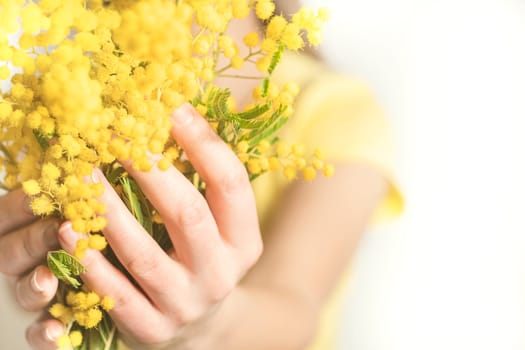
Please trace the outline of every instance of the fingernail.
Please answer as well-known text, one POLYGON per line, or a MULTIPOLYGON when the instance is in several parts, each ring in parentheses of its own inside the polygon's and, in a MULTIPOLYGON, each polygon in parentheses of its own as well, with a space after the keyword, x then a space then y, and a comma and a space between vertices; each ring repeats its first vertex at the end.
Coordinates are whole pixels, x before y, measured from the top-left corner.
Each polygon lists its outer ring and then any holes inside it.
POLYGON ((93 183, 99 183, 101 182, 100 177, 100 170, 98 169, 93 169, 93 171, 91 175, 91 179, 93 183))
POLYGON ((45 332, 44 330, 46 340, 50 341, 51 342, 55 342, 56 340, 47 328, 46 327, 45 332))
POLYGON ((58 231, 59 238, 65 243, 68 247, 73 248, 75 247, 77 239, 79 238, 77 234, 73 231, 71 222, 67 221, 61 225, 58 231))
POLYGON ((38 270, 37 268, 34 272, 32 277, 30 281, 31 288, 36 292, 39 293, 43 292, 44 290, 41 285, 38 281, 38 270))
POLYGON ((91 178, 92 183, 98 183, 100 182, 98 178, 95 174, 96 173, 92 173, 91 178))
POLYGON ((191 105, 187 103, 186 103, 174 111, 171 117, 174 124, 181 126, 186 125, 192 122, 193 118, 194 118, 193 109, 191 105))
POLYGON ((56 342, 57 339, 62 335, 62 331, 60 329, 60 331, 56 328, 54 328, 54 331, 49 329, 50 328, 45 328, 44 330, 44 334, 46 339, 51 342, 56 342))

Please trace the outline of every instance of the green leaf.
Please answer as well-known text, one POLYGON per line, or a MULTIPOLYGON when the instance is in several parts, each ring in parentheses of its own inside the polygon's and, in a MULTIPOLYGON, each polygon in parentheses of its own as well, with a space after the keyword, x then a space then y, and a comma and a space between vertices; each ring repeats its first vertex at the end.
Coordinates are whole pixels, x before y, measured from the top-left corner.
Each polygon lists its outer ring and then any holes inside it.
POLYGON ((49 142, 47 138, 37 130, 33 130, 33 133, 38 142, 43 150, 47 150, 49 147, 49 142))
POLYGON ((254 107, 246 111, 235 114, 234 114, 236 118, 241 119, 253 119, 258 117, 270 110, 272 104, 268 103, 264 103, 266 104, 257 105, 254 107))
POLYGON ((122 177, 118 180, 122 186, 124 196, 124 200, 128 208, 137 220, 142 225, 144 221, 144 217, 142 209, 136 193, 133 191, 131 182, 132 180, 128 177, 122 177))
POLYGON ((70 284, 76 288, 80 287, 81 283, 75 278, 72 276, 78 276, 82 273, 86 272, 86 268, 74 257, 63 250, 58 250, 56 251, 52 251, 47 254, 47 260, 48 266, 52 272, 57 278, 70 284))
POLYGON ((247 139, 251 147, 255 146, 262 140, 269 137, 276 132, 285 124, 288 118, 282 116, 286 109, 286 106, 280 106, 272 115, 266 122, 263 126, 256 130, 253 130, 249 135, 247 139))
POLYGON ((277 51, 276 51, 272 57, 271 62, 268 69, 268 73, 271 75, 280 61, 283 53, 284 51, 284 45, 282 44, 280 44, 277 51))
POLYGON ((109 183, 113 184, 117 184, 118 180, 122 177, 125 172, 124 168, 120 166, 116 166, 112 165, 104 165, 100 168, 102 169, 105 176, 109 183))
POLYGON ((228 89, 213 88, 208 95, 207 104, 208 110, 207 114, 210 119, 219 121, 228 119, 227 116, 227 101, 231 93, 228 89))
MULTIPOLYGON (((271 75, 277 66, 281 59, 284 51, 284 45, 280 44, 277 50, 272 57, 271 60, 268 70, 269 75, 271 75)), ((270 80, 268 76, 267 79, 266 77, 262 82, 262 91, 261 93, 262 97, 266 97, 268 92, 270 80)))
POLYGON ((262 91, 261 93, 262 97, 266 97, 268 92, 269 86, 269 78, 265 78, 262 83, 262 91))
POLYGON ((122 186, 123 190, 123 196, 124 201, 128 208, 132 213, 137 220, 146 231, 152 235, 153 228, 152 221, 149 214, 151 211, 152 207, 140 188, 133 179, 128 176, 122 176, 119 180, 122 186))
MULTIPOLYGON (((208 108, 208 119, 223 122, 232 126, 235 130, 238 127, 251 130, 259 128, 267 121, 263 119, 256 119, 271 109, 271 103, 266 103, 258 105, 246 111, 238 113, 233 113, 227 109, 227 101, 231 94, 231 92, 227 89, 221 89, 217 88, 210 91, 207 102, 208 108)), ((226 125, 222 125, 220 129, 225 129, 226 125)))

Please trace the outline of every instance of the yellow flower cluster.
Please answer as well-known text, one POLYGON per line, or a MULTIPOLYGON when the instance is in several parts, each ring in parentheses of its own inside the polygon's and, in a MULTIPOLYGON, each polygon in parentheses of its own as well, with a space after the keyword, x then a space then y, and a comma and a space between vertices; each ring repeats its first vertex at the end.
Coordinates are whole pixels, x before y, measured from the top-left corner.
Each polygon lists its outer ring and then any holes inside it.
MULTIPOLYGON (((186 101, 204 101, 215 77, 228 75, 228 70, 241 68, 246 62, 253 62, 261 72, 267 75, 273 70, 272 61, 282 47, 298 51, 305 45, 304 32, 311 43, 317 44, 322 22, 326 19, 326 12, 302 9, 289 20, 274 14, 275 6, 272 0, 256 0, 175 1, 169 0, 113 1, 79 0, 4 1, 0 2, 0 33, 12 33, 22 29, 19 45, 10 45, 4 37, 0 41, 0 57, 22 72, 11 77, 12 89, 0 98, 0 113, 2 164, 7 174, 3 186, 10 189, 22 183, 26 193, 32 197, 32 208, 37 215, 48 215, 58 212, 71 221, 76 232, 99 232, 106 225, 103 216, 105 209, 96 199, 104 188, 99 184, 85 183, 93 168, 132 158, 134 168, 147 171, 154 165, 149 154, 162 154, 157 164, 162 170, 177 162, 180 153, 177 145, 169 141, 169 112, 186 101), (224 33, 231 19, 247 17, 252 9, 267 25, 264 35, 255 32, 246 34, 244 42, 250 53, 241 57, 240 43, 224 33), (226 67, 216 67, 220 54, 231 62, 226 67), (194 23, 198 29, 191 31, 194 23)), ((265 91, 259 88, 256 104, 271 102, 267 117, 283 106, 284 116, 290 115, 297 90, 289 87, 279 91, 271 82, 265 91)), ((247 163, 251 173, 258 173, 275 167, 253 165, 263 158, 252 155, 247 163)), ((10 75, 9 65, 3 65, 0 74, 4 79, 10 75)), ((226 140, 233 143, 242 138, 226 140)), ((298 170, 304 169, 300 160, 298 170)), ((199 106, 206 113, 206 106, 199 106)))
MULTIPOLYGON (((107 244, 106 239, 102 235, 98 234, 92 234, 87 236, 87 238, 80 238, 77 242, 74 254, 77 258, 82 259, 85 255, 86 250, 89 249, 99 250, 101 251, 106 248, 107 244)), ((97 217, 102 220, 105 225, 105 220, 101 217, 97 217)))
POLYGON ((73 331, 68 334, 64 334, 59 337, 56 342, 59 349, 69 349, 72 347, 77 347, 81 345, 83 340, 82 332, 78 331, 73 331))
MULTIPOLYGON (((81 259, 88 248, 102 250, 108 245, 100 233, 106 224, 104 204, 98 200, 105 187, 92 178, 93 168, 100 168, 116 187, 122 172, 119 163, 129 159, 136 170, 147 171, 155 167, 164 170, 174 165, 193 181, 198 176, 170 135, 171 124, 169 116, 174 109, 189 101, 204 115, 222 138, 234 149, 253 177, 269 170, 280 170, 289 180, 299 175, 311 181, 319 171, 330 177, 333 167, 324 163, 319 153, 305 157, 304 146, 277 142, 273 134, 293 112, 293 102, 300 89, 294 83, 281 86, 272 83, 271 76, 284 50, 300 50, 308 44, 317 45, 320 40, 321 26, 328 16, 326 10, 303 9, 288 19, 275 13, 274 0, 0 0, 0 80, 6 81, 11 88, 0 95, 0 168, 6 175, 0 186, 8 191, 21 186, 31 200, 31 208, 36 215, 57 215, 71 221, 75 231, 81 233, 74 255, 81 259), (259 78, 262 84, 254 90, 254 102, 239 110, 233 98, 214 84, 215 78, 259 78), (247 33, 241 43, 225 33, 232 19, 242 19, 251 15, 257 17, 267 25, 264 30, 247 33), (239 70, 248 64, 255 65, 261 77, 246 77, 239 70), (7 37, 20 33, 20 39, 15 43, 7 37)), ((64 304, 54 304, 49 312, 65 323, 75 322, 86 328, 95 327, 113 302, 92 293, 69 291, 64 304)), ((81 343, 83 339, 72 333, 60 340, 65 347, 81 343)), ((158 215, 150 213, 152 223, 161 224, 158 215)))
POLYGON ((114 307, 114 300, 107 296, 102 298, 93 292, 75 291, 69 291, 66 296, 65 303, 55 303, 50 307, 49 312, 52 316, 60 320, 64 325, 68 325, 75 321, 79 325, 88 329, 96 327, 100 322, 102 320, 103 314, 102 310, 109 311, 114 307))
POLYGON ((297 178, 299 173, 305 180, 314 180, 318 171, 322 171, 326 177, 331 177, 334 173, 334 169, 333 165, 325 163, 322 159, 321 152, 317 149, 313 156, 305 157, 305 147, 300 144, 290 145, 282 140, 272 146, 267 140, 263 140, 255 147, 250 149, 248 143, 243 141, 237 144, 236 150, 239 157, 243 163, 245 163, 250 174, 254 175, 258 175, 269 170, 282 170, 283 175, 289 180, 293 180, 297 178))
POLYGON ((310 44, 315 45, 320 45, 322 24, 328 19, 328 13, 326 9, 321 9, 316 13, 312 8, 302 8, 296 14, 292 16, 292 20, 288 21, 284 16, 278 15, 272 16, 274 9, 273 2, 269 0, 259 0, 257 6, 257 14, 261 19, 268 20, 265 39, 261 42, 261 48, 266 52, 274 52, 280 43, 290 50, 297 50, 302 49, 305 45, 305 41, 302 34, 302 30, 307 32, 307 39, 310 44))

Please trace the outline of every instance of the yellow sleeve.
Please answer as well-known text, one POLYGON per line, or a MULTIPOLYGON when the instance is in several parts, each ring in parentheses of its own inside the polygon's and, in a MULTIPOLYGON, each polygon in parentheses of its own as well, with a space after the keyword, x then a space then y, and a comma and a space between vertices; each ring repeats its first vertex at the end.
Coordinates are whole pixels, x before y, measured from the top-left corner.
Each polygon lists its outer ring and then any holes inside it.
POLYGON ((388 194, 376 212, 374 220, 383 220, 399 215, 403 207, 403 200, 396 184, 393 172, 393 143, 388 123, 383 112, 375 100, 369 88, 362 82, 339 76, 334 73, 324 71, 321 76, 315 79, 304 88, 296 105, 296 120, 293 116, 288 130, 293 130, 293 141, 320 148, 328 161, 340 163, 366 163, 377 168, 388 181, 390 186, 388 194))

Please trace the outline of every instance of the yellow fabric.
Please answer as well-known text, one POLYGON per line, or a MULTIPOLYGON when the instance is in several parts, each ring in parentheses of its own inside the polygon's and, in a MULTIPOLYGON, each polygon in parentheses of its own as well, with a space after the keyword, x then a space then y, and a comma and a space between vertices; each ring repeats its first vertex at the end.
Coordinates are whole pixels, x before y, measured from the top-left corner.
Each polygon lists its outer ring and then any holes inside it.
MULTIPOLYGON (((321 148, 326 159, 332 162, 353 162, 366 163, 379 169, 390 182, 390 190, 375 214, 375 220, 383 220, 397 215, 402 211, 403 201, 392 176, 392 142, 388 126, 382 111, 378 106, 370 90, 363 82, 344 77, 328 70, 321 64, 310 58, 291 54, 287 54, 274 73, 274 80, 278 83, 294 81, 302 85, 302 90, 296 102, 294 115, 280 133, 283 140, 292 143, 299 143, 321 148)), ((338 313, 344 293, 346 274, 324 307, 317 336, 308 350, 329 350, 335 348, 338 313)), ((263 229, 269 218, 269 212, 288 183, 281 174, 268 173, 255 180, 253 186, 263 229)))

